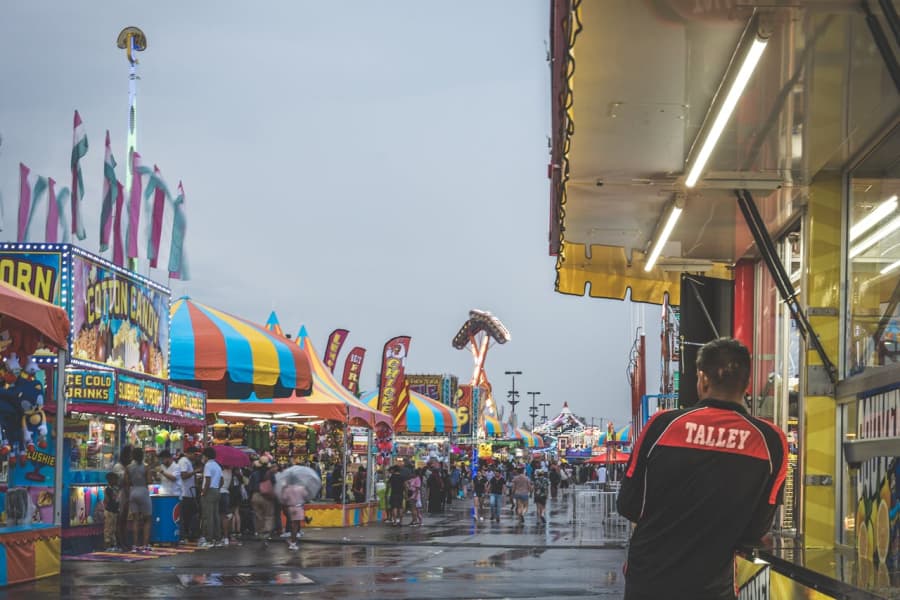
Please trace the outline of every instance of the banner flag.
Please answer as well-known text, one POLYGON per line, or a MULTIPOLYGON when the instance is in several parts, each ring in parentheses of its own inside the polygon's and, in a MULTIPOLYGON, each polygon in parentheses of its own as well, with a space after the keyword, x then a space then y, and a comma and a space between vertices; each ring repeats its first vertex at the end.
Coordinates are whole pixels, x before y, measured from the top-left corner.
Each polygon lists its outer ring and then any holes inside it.
POLYGON ((17 242, 29 242, 29 231, 35 211, 48 187, 46 178, 42 177, 32 178, 30 170, 26 165, 20 162, 20 192, 19 196, 17 242))
POLYGON ((122 218, 124 207, 124 187, 122 183, 117 181, 116 184, 115 209, 115 213, 113 229, 113 263, 117 266, 124 267, 125 257, 124 247, 122 235, 122 218))
POLYGON ((173 229, 170 248, 168 269, 170 278, 185 281, 189 279, 186 256, 184 245, 187 224, 184 207, 185 203, 185 195, 181 181, 179 181, 178 188, 178 195, 174 203, 174 208, 173 229))
POLYGON ((154 165, 153 171, 148 181, 148 185, 144 195, 147 201, 152 194, 153 198, 151 225, 148 240, 148 249, 147 253, 150 268, 157 268, 160 244, 162 232, 165 203, 166 198, 169 194, 161 175, 158 166, 154 165))
POLYGON ((113 212, 117 190, 117 180, 115 172, 116 162, 111 152, 111 148, 109 131, 107 129, 105 143, 104 172, 102 195, 102 202, 100 222, 100 251, 103 252, 109 249, 113 218, 113 212))
POLYGON ((405 374, 405 365, 411 339, 409 336, 398 336, 388 341, 384 346, 381 370, 381 378, 378 405, 377 410, 393 416, 397 407, 397 401, 404 386, 405 374))
POLYGON ((79 114, 77 109, 74 114, 73 125, 73 145, 70 162, 72 175, 71 196, 71 210, 72 226, 71 233, 80 240, 84 240, 86 236, 83 220, 81 216, 81 206, 84 193, 84 186, 80 161, 88 152, 88 140, 79 114))
POLYGON ((345 329, 336 329, 329 335, 324 356, 324 363, 333 374, 336 362, 340 351, 350 332, 345 329))
POLYGON ((354 395, 357 395, 359 391, 359 378, 366 352, 365 348, 359 347, 354 347, 346 357, 342 381, 342 385, 354 395))
POLYGON ((477 415, 473 413, 473 386, 469 384, 460 384, 457 389, 457 403, 456 410, 459 429, 459 434, 465 436, 470 436, 475 434, 477 430, 477 415))

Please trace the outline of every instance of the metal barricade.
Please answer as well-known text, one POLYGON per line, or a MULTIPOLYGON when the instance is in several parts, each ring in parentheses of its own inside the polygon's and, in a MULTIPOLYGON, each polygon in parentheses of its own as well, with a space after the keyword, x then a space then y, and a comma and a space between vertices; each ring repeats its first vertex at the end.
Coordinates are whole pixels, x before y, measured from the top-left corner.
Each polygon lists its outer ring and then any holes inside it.
POLYGON ((618 514, 616 506, 616 500, 618 493, 617 484, 613 490, 608 484, 597 488, 577 489, 572 493, 571 520, 575 534, 582 543, 603 544, 620 544, 624 546, 630 537, 631 525, 627 519, 618 514))

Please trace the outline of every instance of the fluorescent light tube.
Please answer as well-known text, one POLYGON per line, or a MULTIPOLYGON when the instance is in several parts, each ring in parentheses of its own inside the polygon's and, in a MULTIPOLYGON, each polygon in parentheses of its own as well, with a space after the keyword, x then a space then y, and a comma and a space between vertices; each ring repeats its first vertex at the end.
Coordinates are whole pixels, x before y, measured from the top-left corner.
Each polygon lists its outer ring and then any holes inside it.
POLYGON ((859 243, 851 248, 849 252, 849 258, 852 259, 882 240, 895 231, 900 227, 900 217, 895 217, 894 219, 883 226, 859 243))
POLYGON ((658 237, 644 266, 644 270, 648 272, 653 268, 656 262, 659 257, 663 247, 671 234, 684 208, 673 205, 672 209, 664 226, 658 237))
POLYGON ((894 195, 874 209, 874 210, 850 228, 850 241, 852 242, 896 210, 898 205, 898 197, 894 195))
POLYGON ((222 416, 237 417, 254 418, 262 415, 259 413, 234 412, 230 411, 224 411, 219 413, 222 416))
POLYGON ((880 275, 885 275, 897 269, 900 265, 900 260, 897 260, 888 266, 880 270, 880 275))
POLYGON ((685 182, 686 187, 694 187, 698 180, 703 170, 728 122, 767 45, 768 40, 756 37, 753 42, 735 79, 714 121, 705 138, 700 150, 694 159, 685 182))

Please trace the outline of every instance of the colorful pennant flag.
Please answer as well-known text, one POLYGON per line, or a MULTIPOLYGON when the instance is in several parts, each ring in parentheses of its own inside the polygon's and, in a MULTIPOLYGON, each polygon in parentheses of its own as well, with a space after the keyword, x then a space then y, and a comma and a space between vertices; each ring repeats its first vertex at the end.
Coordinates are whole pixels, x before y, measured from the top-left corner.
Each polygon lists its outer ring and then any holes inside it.
POLYGON ((140 162, 141 158, 139 152, 133 152, 131 157, 132 163, 132 177, 130 195, 128 207, 128 225, 126 233, 126 254, 127 258, 138 258, 138 230, 140 218, 142 187, 142 180, 140 162))
POLYGON ((154 165, 153 171, 148 181, 148 185, 144 195, 146 201, 152 194, 153 200, 150 233, 148 237, 148 246, 147 255, 152 269, 157 267, 163 222, 163 218, 166 198, 169 194, 164 182, 161 177, 161 173, 158 167, 154 165))
POLYGON ((125 256, 122 234, 122 218, 124 206, 124 185, 120 182, 116 181, 115 212, 113 231, 113 264, 124 268, 125 256))
POLYGON ((28 235, 32 219, 36 209, 47 189, 47 180, 43 177, 32 178, 29 167, 20 162, 20 190, 18 212, 17 242, 29 242, 28 235))
POLYGON ((170 278, 185 281, 189 279, 186 256, 184 245, 187 225, 184 207, 185 201, 185 196, 182 184, 179 180, 178 191, 178 195, 174 203, 174 211, 173 228, 169 258, 168 270, 170 278))
POLYGON ((55 179, 48 178, 49 199, 44 240, 49 243, 56 243, 59 241, 58 234, 60 223, 62 224, 63 238, 63 242, 67 243, 70 241, 66 217, 65 218, 66 201, 69 197, 69 191, 67 187, 62 187, 58 195, 55 190, 55 179))
POLYGON ((324 363, 333 374, 334 369, 340 350, 350 332, 345 329, 336 329, 329 335, 324 356, 324 363))
POLYGON ((346 357, 342 381, 342 385, 353 394, 357 395, 359 391, 359 379, 366 351, 363 347, 354 347, 346 357))
POLYGON ((102 204, 100 222, 100 251, 103 252, 109 249, 113 218, 113 212, 117 190, 117 180, 115 172, 116 162, 111 152, 110 135, 107 129, 105 143, 104 172, 102 204))
POLYGON ((380 391, 378 405, 378 410, 394 416, 398 407, 398 401, 405 382, 405 365, 411 339, 409 336, 398 336, 388 341, 384 346, 381 373, 380 391))
POLYGON ((73 135, 73 145, 70 162, 72 175, 71 198, 72 226, 71 232, 80 240, 87 238, 81 214, 81 205, 84 192, 83 178, 80 163, 80 159, 85 156, 88 150, 88 140, 79 114, 77 109, 74 114, 73 135))

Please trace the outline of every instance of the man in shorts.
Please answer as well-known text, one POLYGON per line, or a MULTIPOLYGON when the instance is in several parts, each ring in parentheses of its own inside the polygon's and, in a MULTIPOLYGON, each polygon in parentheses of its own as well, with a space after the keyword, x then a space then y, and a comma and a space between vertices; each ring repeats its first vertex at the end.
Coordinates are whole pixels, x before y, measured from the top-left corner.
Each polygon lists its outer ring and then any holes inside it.
POLYGON ((516 475, 511 482, 511 494, 515 501, 515 510, 520 523, 524 523, 524 516, 527 511, 529 497, 532 490, 532 483, 524 473, 524 469, 520 467, 516 470, 516 475))
POLYGON ((400 526, 402 522, 405 490, 406 488, 404 479, 400 472, 400 468, 395 465, 390 468, 391 475, 388 480, 387 485, 389 493, 389 499, 390 517, 389 522, 396 526, 400 526))

